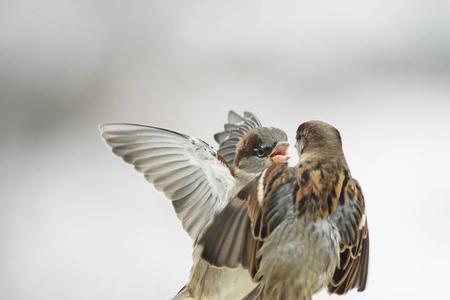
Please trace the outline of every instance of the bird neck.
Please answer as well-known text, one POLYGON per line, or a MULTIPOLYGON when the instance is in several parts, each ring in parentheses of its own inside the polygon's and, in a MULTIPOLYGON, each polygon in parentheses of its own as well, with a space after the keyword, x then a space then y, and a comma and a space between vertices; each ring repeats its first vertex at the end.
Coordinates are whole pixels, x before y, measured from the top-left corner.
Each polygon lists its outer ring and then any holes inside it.
POLYGON ((325 163, 330 164, 340 165, 348 169, 347 163, 345 157, 343 153, 342 148, 329 148, 321 147, 323 148, 305 149, 299 154, 300 159, 299 160, 299 165, 304 164, 302 165, 310 164, 314 165, 320 162, 321 164, 325 163))
POLYGON ((236 180, 238 184, 243 186, 247 184, 256 177, 259 173, 254 173, 248 172, 244 170, 240 169, 236 167, 234 170, 234 175, 236 180))

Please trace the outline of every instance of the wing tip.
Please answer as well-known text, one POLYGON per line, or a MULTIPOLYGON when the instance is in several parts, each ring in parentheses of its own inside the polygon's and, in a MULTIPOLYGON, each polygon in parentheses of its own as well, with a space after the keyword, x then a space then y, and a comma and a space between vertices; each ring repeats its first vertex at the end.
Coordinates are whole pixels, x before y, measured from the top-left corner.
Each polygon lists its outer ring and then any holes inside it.
POLYGON ((241 122, 245 121, 245 118, 240 115, 233 110, 229 110, 228 113, 228 123, 236 124, 241 122))
POLYGON ((120 123, 103 122, 105 123, 99 123, 97 126, 97 128, 102 135, 106 132, 107 132, 109 127, 119 124, 120 123))
POLYGON ((104 122, 106 123, 101 123, 98 125, 98 129, 102 135, 102 136, 106 133, 112 131, 114 131, 114 127, 123 126, 127 126, 131 125, 136 126, 137 124, 126 123, 114 122, 104 122))

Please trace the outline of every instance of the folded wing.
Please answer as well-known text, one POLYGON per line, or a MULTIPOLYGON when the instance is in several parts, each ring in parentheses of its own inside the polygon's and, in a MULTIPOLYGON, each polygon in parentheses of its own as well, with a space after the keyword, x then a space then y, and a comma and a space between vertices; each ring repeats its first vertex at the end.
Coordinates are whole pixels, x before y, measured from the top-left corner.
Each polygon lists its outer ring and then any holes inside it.
POLYGON ((369 253, 369 235, 363 194, 359 185, 356 180, 347 178, 345 181, 340 197, 338 206, 334 213, 330 215, 330 220, 335 224, 339 231, 341 237, 340 250, 340 264, 336 269, 331 283, 328 287, 329 292, 341 295, 356 287, 360 292, 365 289, 367 281, 369 253))
POLYGON ((132 124, 117 123, 100 125, 100 131, 107 144, 112 147, 113 152, 134 166, 136 170, 144 174, 146 180, 153 184, 157 190, 161 191, 171 200, 175 210, 185 229, 193 239, 197 238, 202 229, 210 222, 215 213, 223 208, 226 204, 226 196, 227 190, 234 180, 228 168, 221 162, 218 154, 206 143, 198 139, 172 131, 155 127, 132 124))
POLYGON ((296 184, 293 169, 283 164, 271 166, 239 192, 238 197, 231 201, 223 211, 217 215, 200 240, 200 243, 203 247, 202 257, 211 264, 218 267, 225 267, 236 268, 239 264, 248 269, 255 281, 259 265, 258 251, 267 237, 288 215, 293 213, 295 189, 296 184))

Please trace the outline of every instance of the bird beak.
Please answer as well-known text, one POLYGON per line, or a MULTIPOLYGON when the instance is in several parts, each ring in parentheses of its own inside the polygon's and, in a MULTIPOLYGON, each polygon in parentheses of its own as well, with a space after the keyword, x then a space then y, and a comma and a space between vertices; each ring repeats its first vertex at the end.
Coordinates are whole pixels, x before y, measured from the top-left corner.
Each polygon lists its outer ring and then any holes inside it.
POLYGON ((270 159, 275 163, 286 163, 288 160, 289 159, 288 152, 289 143, 287 142, 278 142, 276 146, 273 149, 270 155, 270 159))

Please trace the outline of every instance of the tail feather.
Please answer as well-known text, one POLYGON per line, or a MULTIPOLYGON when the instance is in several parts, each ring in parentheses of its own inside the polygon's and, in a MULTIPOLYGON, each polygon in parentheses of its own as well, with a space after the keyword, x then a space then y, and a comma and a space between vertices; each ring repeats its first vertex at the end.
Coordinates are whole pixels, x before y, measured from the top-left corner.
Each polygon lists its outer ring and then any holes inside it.
POLYGON ((177 295, 170 299, 171 300, 194 300, 196 299, 192 297, 190 292, 189 291, 185 285, 177 294, 177 295))
POLYGON ((300 294, 292 290, 278 290, 278 292, 272 293, 267 291, 264 291, 264 287, 260 284, 253 289, 249 294, 241 300, 261 300, 265 299, 276 300, 293 299, 300 300, 312 300, 312 297, 310 293, 304 293, 300 292, 300 294))

